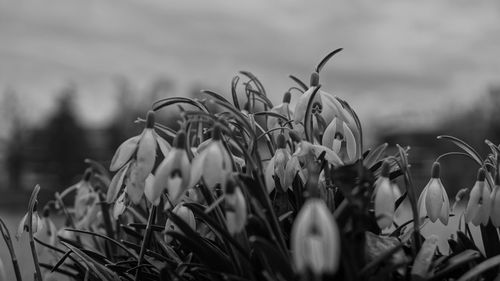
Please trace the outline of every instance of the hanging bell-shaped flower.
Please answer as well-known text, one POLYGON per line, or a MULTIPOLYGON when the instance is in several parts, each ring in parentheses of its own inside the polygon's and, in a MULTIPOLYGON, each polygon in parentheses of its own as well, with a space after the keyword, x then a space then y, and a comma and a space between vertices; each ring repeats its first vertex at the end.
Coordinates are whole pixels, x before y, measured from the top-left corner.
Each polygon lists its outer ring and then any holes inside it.
POLYGON ((491 203, 491 195, 489 187, 485 181, 486 174, 484 169, 480 168, 478 172, 477 180, 472 188, 469 196, 469 200, 466 207, 464 214, 464 219, 466 223, 471 223, 477 226, 481 224, 485 225, 489 222, 491 203))
POLYGON ((245 199, 240 187, 237 185, 235 180, 230 177, 226 185, 225 194, 224 192, 225 205, 226 225, 230 234, 234 234, 238 233, 243 230, 247 220, 247 208, 245 199))
POLYGON ((148 111, 146 119, 146 124, 145 128, 141 134, 133 137, 127 140, 120 145, 116 151, 112 159, 110 167, 111 172, 117 171, 121 168, 132 159, 134 155, 138 152, 138 146, 142 140, 143 151, 151 148, 151 146, 156 146, 156 144, 150 144, 152 138, 154 139, 163 155, 166 156, 171 147, 170 144, 161 137, 154 131, 155 115, 154 111, 148 111), (147 149, 144 147, 148 147, 147 149))
POLYGON ((316 198, 311 198, 306 201, 297 216, 293 225, 291 235, 291 248, 293 261, 298 272, 303 274, 311 271, 315 276, 320 276, 325 273, 330 274, 334 274, 337 270, 339 265, 341 248, 340 243, 340 236, 338 227, 333 216, 323 201, 316 198))
POLYGON ((393 222, 394 212, 394 200, 395 202, 393 187, 389 178, 390 164, 386 161, 384 161, 381 168, 381 175, 377 180, 375 184, 374 194, 375 194, 374 202, 375 216, 378 224, 381 229, 387 228, 391 226, 393 222))
POLYGON ((222 137, 220 125, 216 124, 213 128, 212 134, 212 138, 195 157, 192 162, 191 177, 189 186, 193 186, 201 180, 205 183, 208 188, 213 189, 218 183, 224 188, 228 176, 232 169, 231 157, 221 140, 222 137))
MULTIPOLYGON (((126 184, 126 191, 130 200, 135 204, 139 204, 144 193, 145 181, 154 168, 157 148, 159 148, 163 155, 166 156, 171 148, 169 144, 154 131, 155 117, 154 111, 149 111, 147 115, 145 128, 140 136, 137 136, 126 141, 118 148, 111 162, 110 170, 114 171, 118 170, 128 164, 127 171, 122 171, 128 175, 128 180, 126 184)), ((116 185, 108 192, 108 199, 115 198, 118 193, 116 185)))
POLYGON ((332 121, 327 127, 324 132, 322 140, 322 145, 327 147, 331 149, 341 157, 344 162, 351 163, 357 160, 357 142, 355 136, 352 131, 349 127, 346 122, 337 117, 335 117, 332 121))
POLYGON ((145 188, 145 197, 153 204, 157 206, 160 202, 161 195, 166 189, 168 193, 170 201, 174 204, 176 204, 187 189, 190 181, 191 166, 189 160, 186 149, 186 136, 184 132, 180 131, 174 140, 173 147, 166 157, 158 167, 156 173, 155 179, 152 185, 145 188))
POLYGON ((495 227, 500 227, 500 175, 497 173, 495 180, 495 185, 491 194, 491 203, 490 216, 492 223, 495 227))
MULTIPOLYGON (((172 211, 173 213, 179 217, 185 222, 194 230, 196 229, 196 223, 195 218, 193 212, 182 204, 179 204, 175 206, 175 207, 172 211)), ((165 227, 165 232, 172 231, 180 233, 183 233, 175 223, 174 223, 169 219, 167 219, 165 227)), ((167 234, 166 238, 166 242, 170 242, 172 241, 172 237, 168 235, 167 234)))
MULTIPOLYGON (((29 230, 29 221, 28 216, 29 212, 27 212, 23 217, 20 222, 17 229, 16 238, 19 239, 24 232, 28 232, 29 230)), ((34 234, 43 229, 44 224, 36 210, 35 209, 32 213, 32 230, 34 234)), ((36 209, 36 206, 33 208, 36 209)))
POLYGON ((431 178, 428 183, 423 190, 419 197, 418 203, 419 212, 419 216, 422 218, 428 216, 431 221, 435 223, 438 218, 443 224, 447 225, 449 217, 450 207, 449 199, 445 189, 440 179, 440 165, 438 162, 434 162, 432 169, 431 178))
POLYGON ((291 157, 291 153, 287 150, 285 137, 283 134, 279 134, 276 139, 277 147, 274 156, 270 160, 265 171, 265 176, 267 189, 269 193, 273 191, 275 187, 275 179, 276 177, 280 185, 282 191, 286 191, 287 187, 285 183, 285 174, 286 166, 291 157))

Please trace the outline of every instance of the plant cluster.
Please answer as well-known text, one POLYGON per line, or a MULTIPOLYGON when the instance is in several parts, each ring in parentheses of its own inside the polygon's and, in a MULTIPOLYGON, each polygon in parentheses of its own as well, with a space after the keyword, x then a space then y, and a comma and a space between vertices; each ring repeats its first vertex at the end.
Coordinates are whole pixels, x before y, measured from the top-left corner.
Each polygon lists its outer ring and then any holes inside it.
MULTIPOLYGON (((408 161, 409 148, 397 146, 394 154, 388 154, 387 143, 365 151, 361 123, 352 107, 344 100, 322 89, 320 82, 320 72, 327 61, 342 49, 338 49, 326 56, 313 71, 308 86, 296 77, 290 76, 297 84, 284 94, 282 103, 275 105, 270 101, 262 84, 251 72, 242 72, 231 81, 232 102, 212 91, 203 91, 205 98, 170 97, 157 101, 144 119, 137 120, 145 126, 141 133, 125 141, 118 147, 108 170, 95 161, 87 160, 89 167, 80 181, 62 192, 37 212, 37 197, 40 187, 35 188, 26 214, 19 226, 18 235, 28 231, 36 271, 35 280, 48 280, 59 274, 78 280, 391 280, 492 280, 497 276, 500 262, 500 242, 497 229, 500 225, 500 178, 498 170, 499 147, 487 142, 493 152, 484 159, 463 141, 449 136, 440 137, 454 142, 462 150, 441 155, 433 165, 430 180, 419 196, 413 184, 408 161), (477 183, 472 187, 465 212, 460 213, 452 206, 440 178, 440 158, 451 155, 466 155, 479 165, 477 183), (439 251, 437 236, 422 237, 420 230, 425 224, 439 221, 446 225, 453 214, 461 221, 456 235, 449 239, 450 252, 439 251), (180 129, 174 130, 155 121, 155 116, 173 107, 180 108, 180 129), (399 224, 395 221, 395 211, 408 204, 413 219, 399 224), (51 264, 38 261, 39 251, 48 250, 55 260, 51 264), (66 226, 57 228, 51 220, 51 214, 63 214, 66 226), (481 227, 482 241, 474 241, 468 224, 481 227), (295 107, 291 105, 292 93, 296 93, 295 107), (484 253, 477 248, 477 243, 483 243, 484 253)), ((2 222, 1 229, 10 251, 17 279, 22 280, 8 230, 2 222)), ((467 197, 468 189, 457 194, 455 204, 467 197)))

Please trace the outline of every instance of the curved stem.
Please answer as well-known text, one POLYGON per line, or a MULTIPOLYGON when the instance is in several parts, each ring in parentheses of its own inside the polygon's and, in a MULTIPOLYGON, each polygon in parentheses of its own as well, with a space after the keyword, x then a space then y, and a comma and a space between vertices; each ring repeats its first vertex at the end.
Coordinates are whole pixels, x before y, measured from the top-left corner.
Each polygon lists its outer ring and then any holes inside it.
POLYGON ((43 281, 41 273, 40 267, 36 250, 35 243, 33 235, 33 213, 37 199, 37 196, 39 192, 41 186, 37 185, 36 185, 29 201, 28 218, 29 240, 32 256, 34 262, 35 270, 35 280, 39 281, 43 281))
POLYGON ((20 272, 19 263, 17 259, 15 251, 13 247, 11 236, 6 226, 4 221, 0 217, 0 232, 1 232, 8 249, 11 257, 11 259, 16 277, 16 281, 22 281, 21 273, 20 272))

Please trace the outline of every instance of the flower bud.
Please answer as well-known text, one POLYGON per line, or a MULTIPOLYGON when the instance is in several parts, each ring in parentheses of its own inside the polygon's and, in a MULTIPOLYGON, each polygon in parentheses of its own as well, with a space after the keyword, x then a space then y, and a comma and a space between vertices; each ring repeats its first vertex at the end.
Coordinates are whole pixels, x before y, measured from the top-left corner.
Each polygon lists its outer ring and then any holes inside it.
POLYGON ((324 273, 334 274, 337 270, 339 265, 341 248, 340 245, 340 237, 338 227, 332 215, 323 201, 315 198, 311 198, 306 201, 296 218, 292 228, 291 237, 291 248, 293 261, 298 272, 304 274, 309 271, 318 276, 324 273))
POLYGON ((310 77, 310 87, 317 87, 319 84, 319 73, 317 72, 313 72, 310 77))

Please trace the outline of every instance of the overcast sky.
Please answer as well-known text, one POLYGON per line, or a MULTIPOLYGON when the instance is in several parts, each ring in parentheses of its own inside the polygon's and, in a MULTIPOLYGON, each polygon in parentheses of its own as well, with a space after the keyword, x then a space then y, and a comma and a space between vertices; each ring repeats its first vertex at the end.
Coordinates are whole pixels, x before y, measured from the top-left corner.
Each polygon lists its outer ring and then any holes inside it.
POLYGON ((367 1, 318 1, 270 0, 237 1, 95 0, 0 0, 0 94, 8 87, 16 90, 30 109, 26 114, 32 120, 40 119, 53 105, 56 94, 68 81, 74 81, 80 90, 79 109, 86 122, 98 125, 113 113, 116 93, 114 79, 119 75, 128 77, 139 93, 144 91, 155 78, 165 76, 174 79, 177 96, 186 94, 194 83, 228 93, 230 80, 240 70, 249 70, 260 78, 276 103, 293 83, 286 76, 293 74, 306 80, 319 60, 331 50, 340 47, 345 49, 325 67, 321 76, 322 87, 349 101, 367 123, 383 116, 398 114, 425 117, 431 121, 443 110, 458 109, 487 92, 488 87, 500 83, 500 1, 435 1, 367 1))

